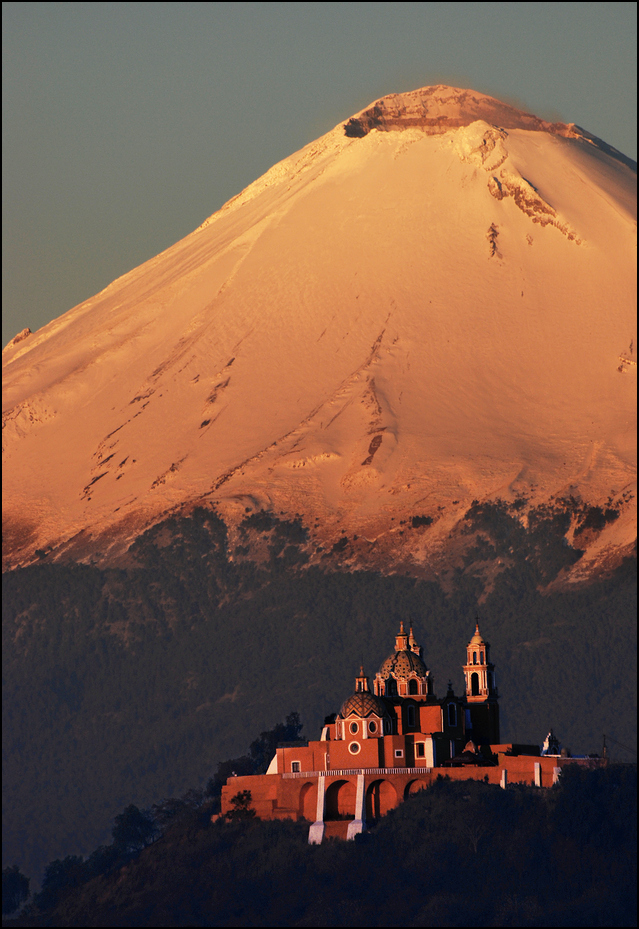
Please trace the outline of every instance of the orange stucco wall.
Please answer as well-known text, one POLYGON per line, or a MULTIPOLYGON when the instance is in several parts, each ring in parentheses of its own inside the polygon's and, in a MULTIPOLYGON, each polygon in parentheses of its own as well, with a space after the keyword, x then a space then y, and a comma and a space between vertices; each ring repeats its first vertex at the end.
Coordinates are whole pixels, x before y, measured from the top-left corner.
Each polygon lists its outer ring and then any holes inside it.
POLYGON ((432 733, 442 731, 442 711, 440 705, 423 705, 419 707, 420 719, 420 728, 422 733, 432 733))
MULTIPOLYGON (((554 768, 580 761, 562 758, 527 755, 511 756, 498 753, 499 764, 495 766, 471 766, 425 769, 421 772, 400 770, 379 772, 348 766, 349 773, 338 772, 325 774, 327 799, 330 791, 332 807, 327 803, 325 819, 330 820, 336 811, 343 815, 353 814, 358 773, 364 773, 368 818, 377 818, 417 790, 429 787, 440 775, 455 780, 485 780, 489 783, 499 785, 505 769, 508 783, 535 784, 535 763, 540 765, 541 787, 550 787, 554 781, 554 768)), ((253 807, 260 818, 266 819, 283 818, 304 819, 313 822, 316 814, 318 774, 309 772, 286 778, 279 774, 230 778, 222 792, 222 814, 232 809, 231 798, 241 791, 250 789, 253 807)))

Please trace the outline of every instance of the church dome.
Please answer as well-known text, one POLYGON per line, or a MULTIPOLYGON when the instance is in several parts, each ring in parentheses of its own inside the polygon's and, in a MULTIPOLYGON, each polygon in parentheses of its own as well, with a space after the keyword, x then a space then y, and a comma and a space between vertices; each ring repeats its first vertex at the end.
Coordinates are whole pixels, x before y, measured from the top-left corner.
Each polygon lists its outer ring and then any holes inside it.
POLYGON ((391 654, 383 663, 380 668, 379 675, 384 679, 388 679, 391 675, 398 680, 407 680, 412 672, 419 677, 425 677, 428 673, 427 669, 423 661, 417 653, 407 650, 399 650, 391 654))
POLYGON ((370 715, 375 715, 381 718, 388 715, 388 710, 383 700, 377 697, 368 691, 356 691, 343 704, 339 714, 342 718, 346 718, 352 714, 364 719, 370 715))

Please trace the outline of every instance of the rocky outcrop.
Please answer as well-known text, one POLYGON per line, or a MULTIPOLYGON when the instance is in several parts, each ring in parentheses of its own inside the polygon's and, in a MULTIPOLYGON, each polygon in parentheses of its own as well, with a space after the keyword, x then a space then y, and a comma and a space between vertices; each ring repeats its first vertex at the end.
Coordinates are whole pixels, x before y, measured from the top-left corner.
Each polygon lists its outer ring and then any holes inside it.
POLYGON ((570 137, 576 137, 581 134, 574 125, 559 122, 551 123, 481 93, 442 85, 436 85, 408 93, 389 95, 379 100, 346 122, 344 128, 346 137, 363 137, 375 128, 381 131, 394 131, 412 128, 420 128, 428 134, 441 134, 452 128, 464 126, 480 119, 506 129, 516 128, 547 132, 570 137))

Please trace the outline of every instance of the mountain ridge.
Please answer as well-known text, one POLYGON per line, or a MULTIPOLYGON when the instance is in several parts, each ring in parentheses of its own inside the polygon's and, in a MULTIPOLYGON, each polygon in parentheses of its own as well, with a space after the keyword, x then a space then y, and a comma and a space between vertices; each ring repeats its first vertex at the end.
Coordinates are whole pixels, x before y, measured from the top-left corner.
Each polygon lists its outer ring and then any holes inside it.
MULTIPOLYGON (((305 514, 310 528, 319 521, 318 541, 334 544, 342 530, 370 538, 393 533, 392 522, 427 516, 437 531, 455 528, 474 501, 527 500, 526 510, 575 498, 583 508, 617 506, 619 517, 588 542, 580 570, 623 558, 636 537, 633 509, 635 454, 632 437, 636 343, 633 303, 636 176, 598 140, 570 124, 549 123, 474 91, 438 86, 382 98, 270 169, 183 239, 35 334, 22 333, 4 350, 5 567, 33 563, 37 550, 106 563, 148 526, 175 512, 208 502, 233 526, 250 510, 305 514), (349 136, 354 119, 365 132, 349 136)), ((389 566, 438 560, 426 542, 417 553, 388 552, 389 566)))

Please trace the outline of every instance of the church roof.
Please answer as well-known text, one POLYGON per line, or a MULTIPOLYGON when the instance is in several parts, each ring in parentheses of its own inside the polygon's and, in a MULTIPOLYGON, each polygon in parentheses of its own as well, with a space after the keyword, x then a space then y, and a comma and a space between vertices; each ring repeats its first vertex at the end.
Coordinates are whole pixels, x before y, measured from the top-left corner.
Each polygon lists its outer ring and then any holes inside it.
POLYGON ((428 673, 425 665, 419 655, 412 651, 408 650, 399 650, 390 655, 383 663, 380 668, 379 674, 383 679, 387 679, 392 675, 395 679, 402 680, 408 679, 412 672, 420 677, 425 677, 428 673))
POLYGON ((382 699, 377 697, 368 691, 359 691, 353 693, 343 704, 339 714, 343 719, 352 714, 364 718, 370 715, 375 715, 381 717, 388 715, 388 708, 382 699))
POLYGON ((480 622, 476 621, 476 627, 475 632, 472 637, 469 643, 469 646, 473 645, 480 646, 485 646, 486 644, 479 630, 479 623, 480 622))

